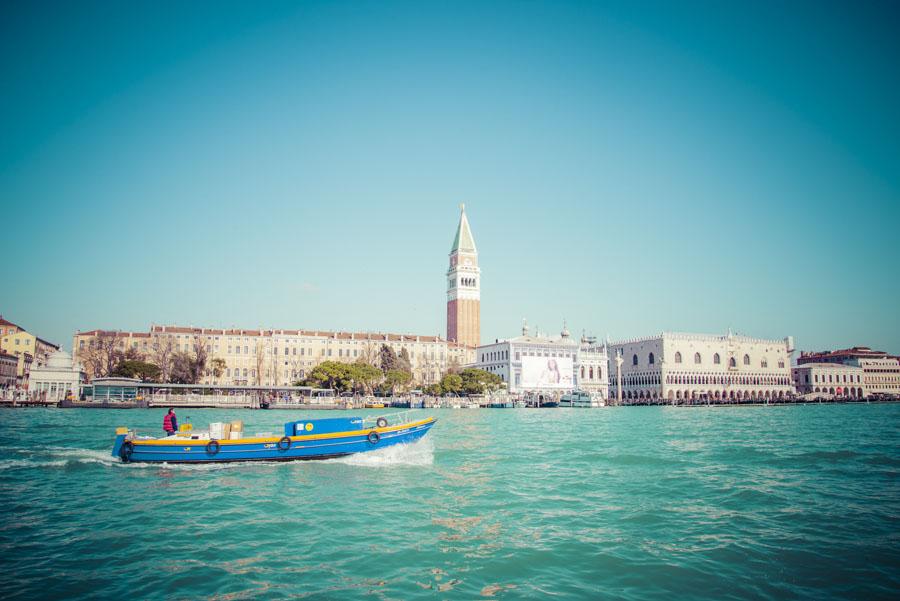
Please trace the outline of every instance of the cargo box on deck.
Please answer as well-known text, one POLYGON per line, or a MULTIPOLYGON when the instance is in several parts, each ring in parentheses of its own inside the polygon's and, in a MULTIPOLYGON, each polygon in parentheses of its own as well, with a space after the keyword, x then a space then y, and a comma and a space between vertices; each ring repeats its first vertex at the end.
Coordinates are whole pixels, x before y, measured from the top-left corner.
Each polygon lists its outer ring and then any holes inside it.
POLYGON ((296 436, 322 434, 360 430, 363 428, 363 420, 358 417, 352 417, 350 418, 333 418, 306 420, 285 423, 285 436, 296 436))

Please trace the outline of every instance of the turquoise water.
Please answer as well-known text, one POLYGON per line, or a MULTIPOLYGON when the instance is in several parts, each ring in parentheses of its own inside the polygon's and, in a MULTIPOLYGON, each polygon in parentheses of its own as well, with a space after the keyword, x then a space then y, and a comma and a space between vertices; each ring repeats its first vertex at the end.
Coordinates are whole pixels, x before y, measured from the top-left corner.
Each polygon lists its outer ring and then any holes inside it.
MULTIPOLYGON (((418 444, 327 462, 185 466, 121 465, 107 456, 117 424, 159 430, 163 410, 120 411, 33 409, 0 411, 1 598, 332 599, 614 598, 618 599, 897 598, 900 576, 900 405, 709 408, 642 408, 432 411, 440 419, 430 434, 418 444)), ((248 432, 278 431, 282 422, 302 415, 292 412, 181 410, 196 424, 242 418, 248 432)))

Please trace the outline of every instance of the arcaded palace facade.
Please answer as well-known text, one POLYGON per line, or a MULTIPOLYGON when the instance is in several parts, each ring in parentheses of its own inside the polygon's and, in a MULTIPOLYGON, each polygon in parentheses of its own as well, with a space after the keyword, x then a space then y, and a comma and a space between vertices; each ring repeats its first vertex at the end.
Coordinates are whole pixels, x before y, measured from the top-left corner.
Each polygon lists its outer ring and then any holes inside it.
POLYGON ((611 343, 609 371, 610 397, 616 398, 619 391, 616 383, 621 379, 621 396, 623 404, 675 401, 743 401, 781 399, 793 392, 791 368, 792 339, 769 340, 729 334, 723 335, 665 333, 655 336, 611 343))
POLYGON ((478 347, 480 340, 480 269, 478 265, 478 255, 463 204, 461 207, 460 219, 449 257, 450 265, 447 275, 448 282, 447 303, 447 340, 472 348, 478 347))

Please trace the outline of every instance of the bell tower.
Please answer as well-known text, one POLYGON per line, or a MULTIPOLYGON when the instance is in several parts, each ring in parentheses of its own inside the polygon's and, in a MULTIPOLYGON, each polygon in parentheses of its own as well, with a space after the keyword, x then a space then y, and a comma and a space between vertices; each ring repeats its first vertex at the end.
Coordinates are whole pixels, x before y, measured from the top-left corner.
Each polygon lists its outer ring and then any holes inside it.
POLYGON ((450 265, 447 274, 448 286, 447 317, 447 340, 476 348, 480 342, 480 272, 477 251, 465 211, 465 204, 460 204, 461 213, 459 223, 449 257, 450 265))

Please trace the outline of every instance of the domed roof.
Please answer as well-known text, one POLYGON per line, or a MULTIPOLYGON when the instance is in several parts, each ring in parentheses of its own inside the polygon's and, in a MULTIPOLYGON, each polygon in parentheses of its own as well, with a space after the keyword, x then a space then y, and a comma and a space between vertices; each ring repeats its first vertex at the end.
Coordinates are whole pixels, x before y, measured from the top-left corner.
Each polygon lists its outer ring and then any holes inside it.
POLYGON ((70 354, 65 351, 60 349, 61 350, 56 351, 49 355, 47 363, 47 366, 53 368, 71 370, 73 365, 73 360, 70 354))

